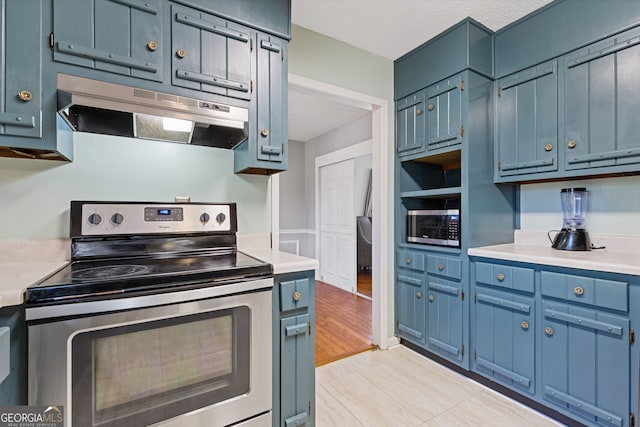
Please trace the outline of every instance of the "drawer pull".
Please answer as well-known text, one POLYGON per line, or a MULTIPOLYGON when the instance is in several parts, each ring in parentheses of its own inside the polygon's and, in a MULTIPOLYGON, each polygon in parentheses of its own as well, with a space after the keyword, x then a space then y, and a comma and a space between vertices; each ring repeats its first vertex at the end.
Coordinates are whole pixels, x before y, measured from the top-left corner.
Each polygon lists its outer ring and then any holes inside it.
POLYGON ((423 110, 421 109, 416 109, 416 116, 419 116, 423 114, 423 110))
POLYGON ((432 295, 428 295, 430 296, 428 298, 430 302, 433 302, 435 299, 436 298, 432 295))
POLYGON ((434 107, 434 106, 433 104, 429 104, 428 107, 428 111, 433 111, 434 107))
POLYGON ((584 290, 583 288, 578 286, 579 287, 575 287, 573 291, 574 291, 574 294, 578 296, 582 296, 584 294, 584 290))
POLYGON ((418 291, 417 293, 416 291, 416 296, 419 300, 422 296, 422 292, 418 291))
POLYGON ((269 135, 269 130, 267 128, 263 128, 261 132, 261 136, 266 137, 270 136, 269 135))
POLYGON ((443 263, 439 263, 438 265, 438 269, 439 271, 443 271, 445 267, 443 263))
POLYGON ((550 151, 553 149, 553 145, 551 144, 546 144, 544 147, 545 151, 549 152, 550 151))
POLYGON ((293 300, 297 302, 298 301, 301 299, 302 295, 299 291, 295 291, 293 294, 293 300))
POLYGON ((23 101, 26 102, 31 101, 33 97, 31 92, 27 90, 20 90, 18 93, 18 98, 23 101))
POLYGON ((548 336, 552 336, 554 334, 554 330, 550 327, 545 327, 545 334, 548 336))
POLYGON ((528 330, 529 326, 529 323, 526 321, 522 321, 521 324, 522 329, 527 330, 528 330))
POLYGON ((405 262, 407 263, 405 264, 411 264, 412 260, 412 258, 406 258, 405 262))
POLYGON ((181 59, 185 57, 186 53, 183 49, 178 49, 176 52, 177 57, 181 58, 181 59))
POLYGON ((505 279, 505 275, 503 273, 499 273, 498 275, 497 273, 497 278, 499 281, 503 281, 505 279))
POLYGON ((157 48, 158 47, 157 42, 156 42, 152 40, 147 43, 147 48, 151 51, 155 51, 157 48))
POLYGON ((576 142, 577 141, 571 140, 567 143, 567 147, 570 149, 571 149, 575 148, 577 144, 576 142))

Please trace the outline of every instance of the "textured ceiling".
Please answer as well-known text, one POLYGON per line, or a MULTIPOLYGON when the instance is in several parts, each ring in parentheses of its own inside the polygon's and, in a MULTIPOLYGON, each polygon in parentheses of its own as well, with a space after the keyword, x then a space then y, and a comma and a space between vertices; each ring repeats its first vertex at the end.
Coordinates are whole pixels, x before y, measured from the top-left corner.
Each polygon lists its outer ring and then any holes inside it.
MULTIPOLYGON (((292 0, 292 22, 297 25, 339 40, 391 60, 395 60, 468 16, 495 31, 546 4, 552 0, 292 0)), ((305 142, 341 126, 364 115, 367 111, 333 101, 329 98, 298 90, 290 85, 289 92, 289 139, 305 142)))
POLYGON ((292 0, 292 23, 334 38, 381 56, 394 60, 435 36, 456 23, 469 16, 495 31, 550 2, 550 0, 292 0))

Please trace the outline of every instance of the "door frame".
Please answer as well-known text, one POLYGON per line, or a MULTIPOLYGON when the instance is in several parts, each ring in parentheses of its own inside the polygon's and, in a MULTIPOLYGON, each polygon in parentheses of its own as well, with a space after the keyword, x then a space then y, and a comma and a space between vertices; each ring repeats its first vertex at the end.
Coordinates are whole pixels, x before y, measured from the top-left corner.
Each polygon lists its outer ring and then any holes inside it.
MULTIPOLYGON (((372 209, 376 218, 372 225, 372 343, 383 349, 398 344, 399 340, 394 334, 393 318, 394 314, 393 295, 394 250, 393 245, 393 184, 390 179, 393 172, 393 162, 392 139, 388 133, 393 124, 393 118, 390 111, 389 101, 359 92, 289 73, 288 78, 289 86, 330 97, 339 102, 372 111, 372 209)), ((279 178, 277 174, 271 176, 272 248, 278 250, 279 230, 279 178)))

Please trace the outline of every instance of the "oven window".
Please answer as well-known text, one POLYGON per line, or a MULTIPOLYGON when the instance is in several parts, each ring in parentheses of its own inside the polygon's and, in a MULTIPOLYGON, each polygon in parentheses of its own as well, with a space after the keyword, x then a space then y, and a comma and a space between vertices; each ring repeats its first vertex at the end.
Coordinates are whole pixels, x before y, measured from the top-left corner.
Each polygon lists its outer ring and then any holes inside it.
POLYGON ((146 425, 222 401, 249 392, 249 358, 250 310, 245 306, 223 310, 80 333, 72 340, 72 412, 74 425, 91 426, 129 426, 146 425))

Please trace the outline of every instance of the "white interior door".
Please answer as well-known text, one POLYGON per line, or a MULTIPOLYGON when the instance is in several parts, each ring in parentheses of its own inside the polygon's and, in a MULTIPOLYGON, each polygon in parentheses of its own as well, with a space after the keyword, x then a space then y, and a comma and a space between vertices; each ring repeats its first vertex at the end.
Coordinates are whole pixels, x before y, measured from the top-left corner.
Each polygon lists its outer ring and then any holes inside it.
POLYGON ((320 267, 321 281, 339 287, 350 292, 355 292, 356 253, 355 243, 355 163, 353 159, 327 165, 320 168, 320 267))

